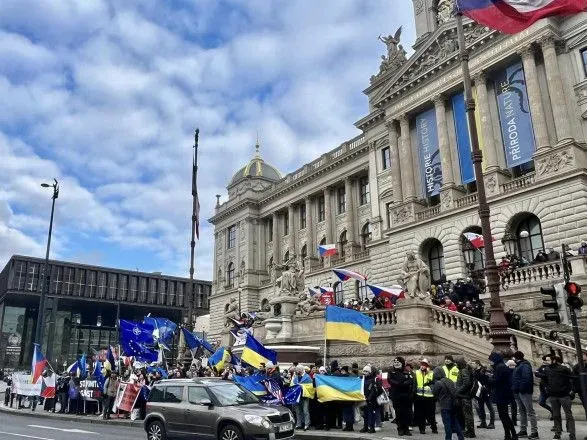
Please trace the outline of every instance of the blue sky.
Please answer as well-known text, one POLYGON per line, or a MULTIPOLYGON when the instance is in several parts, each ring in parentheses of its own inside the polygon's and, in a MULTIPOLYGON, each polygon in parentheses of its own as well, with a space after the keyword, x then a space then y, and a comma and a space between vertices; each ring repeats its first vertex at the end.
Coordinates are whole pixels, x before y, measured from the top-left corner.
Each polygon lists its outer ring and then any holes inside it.
POLYGON ((62 188, 56 211, 52 257, 80 262, 187 276, 189 262, 191 151, 195 126, 201 128, 198 185, 202 208, 203 225, 196 251, 196 277, 211 279, 213 228, 205 220, 212 215, 216 193, 226 198, 225 187, 233 173, 253 155, 256 133, 260 135, 262 156, 286 174, 359 133, 352 124, 367 113, 367 98, 362 94, 386 49, 376 36, 391 33, 403 24, 402 40, 408 48, 415 40, 411 1, 407 0, 223 0, 125 1, 89 0, 3 0, 0 4, 0 200, 0 269, 13 254, 44 256, 51 192, 40 187, 41 182, 58 178, 62 188))

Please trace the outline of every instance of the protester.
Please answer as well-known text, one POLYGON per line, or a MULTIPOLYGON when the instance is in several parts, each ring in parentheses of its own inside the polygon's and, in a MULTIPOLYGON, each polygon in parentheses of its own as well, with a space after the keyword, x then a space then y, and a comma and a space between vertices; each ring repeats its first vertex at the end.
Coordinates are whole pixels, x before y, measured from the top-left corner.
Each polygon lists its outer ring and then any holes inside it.
POLYGON ((540 393, 538 400, 538 404, 549 412, 552 420, 552 410, 551 406, 547 402, 548 397, 547 390, 547 379, 548 369, 551 363, 551 355, 544 355, 542 358, 543 363, 534 374, 538 378, 540 379, 539 385, 539 389, 540 393))
POLYGON ((571 406, 571 397, 574 397, 573 386, 573 376, 571 371, 567 366, 563 365, 562 360, 558 355, 551 358, 551 364, 547 371, 547 391, 552 409, 553 413, 554 427, 554 439, 561 439, 562 425, 561 406, 565 413, 567 431, 569 434, 569 440, 576 440, 575 424, 571 406))
POLYGON ((406 363, 403 357, 398 356, 393 360, 391 369, 388 375, 388 380, 390 384, 390 394, 396 416, 397 427, 399 436, 411 436, 410 428, 412 408, 414 392, 414 381, 410 373, 405 370, 406 363))
POLYGON ((445 377, 446 377, 451 380, 455 383, 457 382, 459 370, 456 364, 455 364, 453 356, 449 355, 446 355, 444 361, 445 365, 442 367, 444 372, 445 377))
POLYGON ((464 437, 469 438, 475 438, 475 429, 472 400, 472 393, 477 391, 473 387, 476 383, 471 367, 467 365, 465 359, 461 357, 457 359, 456 364, 459 370, 456 383, 457 397, 459 401, 460 410, 457 414, 457 418, 464 432, 463 433, 464 437))
POLYGON ((103 419, 110 419, 110 415, 112 408, 112 406, 118 390, 120 382, 116 371, 112 371, 108 376, 104 384, 103 403, 103 419))
POLYGON ((437 426, 435 416, 435 403, 434 396, 431 389, 431 385, 433 380, 433 373, 430 368, 427 358, 420 361, 420 368, 414 372, 416 387, 416 394, 414 400, 414 422, 418 427, 421 434, 425 434, 425 428, 427 424, 430 426, 432 433, 437 433, 437 426))
POLYGON ((495 419, 495 413, 491 399, 491 388, 489 383, 491 375, 478 359, 473 361, 474 379, 481 385, 481 389, 477 392, 475 397, 476 401, 476 408, 481 423, 476 428, 487 429, 495 429, 494 421, 495 419), (489 411, 489 425, 487 422, 485 407, 489 411))
POLYGON ((493 400, 497 406, 498 414, 504 430, 505 436, 505 440, 517 440, 518 438, 515 428, 509 413, 509 407, 513 400, 512 385, 512 370, 505 365, 503 357, 500 353, 492 352, 488 358, 493 367, 493 376, 490 380, 493 390, 493 400))
POLYGON ((378 396, 383 393, 381 383, 377 380, 376 375, 371 366, 367 365, 361 370, 364 377, 364 392, 366 404, 364 407, 364 427, 359 431, 362 432, 375 433, 376 412, 379 411, 378 396))
MULTIPOLYGON (((290 385, 302 385, 302 395, 299 400, 299 402, 294 405, 296 420, 296 429, 302 429, 305 431, 309 429, 310 425, 309 401, 314 397, 313 387, 307 385, 312 385, 312 380, 306 372, 303 366, 299 365, 296 368, 295 372, 290 385)), ((269 374, 267 377, 270 378, 269 374)))
POLYGON ((520 431, 517 433, 518 437, 527 437, 530 439, 537 439, 538 435, 536 414, 533 405, 533 396, 534 384, 532 367, 530 363, 524 359, 524 353, 520 351, 515 351, 514 356, 516 364, 512 377, 512 389, 516 402, 520 417, 520 431), (529 418, 531 432, 529 436, 527 430, 529 418))
POLYGON ((443 368, 438 367, 433 370, 433 384, 431 390, 438 403, 445 432, 445 440, 452 440, 452 433, 456 434, 458 440, 464 440, 464 436, 460 425, 457 420, 457 415, 458 401, 456 388, 454 382, 446 377, 443 368))

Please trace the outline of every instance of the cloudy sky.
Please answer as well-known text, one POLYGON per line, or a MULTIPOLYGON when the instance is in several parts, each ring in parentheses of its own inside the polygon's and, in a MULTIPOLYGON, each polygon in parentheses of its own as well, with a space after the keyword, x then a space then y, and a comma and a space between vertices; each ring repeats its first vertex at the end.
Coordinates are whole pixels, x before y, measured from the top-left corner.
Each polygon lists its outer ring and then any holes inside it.
POLYGON ((0 270, 14 253, 44 257, 51 193, 39 184, 57 177, 62 187, 56 211, 52 257, 94 264, 187 276, 189 263, 191 154, 194 127, 200 127, 200 169, 198 183, 202 206, 203 228, 196 252, 196 277, 211 279, 213 228, 205 220, 212 215, 216 193, 226 196, 226 185, 233 173, 253 155, 255 138, 258 131, 264 158, 286 174, 359 133, 352 124, 367 113, 367 101, 362 92, 377 69, 385 48, 376 36, 393 32, 403 24, 402 40, 407 48, 415 41, 411 0, 139 0, 1 0, 0 13, 0 270))

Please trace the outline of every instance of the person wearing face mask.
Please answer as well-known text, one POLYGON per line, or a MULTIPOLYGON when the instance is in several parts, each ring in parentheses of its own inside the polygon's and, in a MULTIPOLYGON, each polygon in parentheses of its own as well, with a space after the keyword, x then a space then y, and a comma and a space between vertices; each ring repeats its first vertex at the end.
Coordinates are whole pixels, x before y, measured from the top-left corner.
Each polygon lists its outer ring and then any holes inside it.
POLYGON ((445 355, 445 362, 444 360, 445 365, 442 367, 446 378, 452 380, 455 384, 457 381, 459 373, 459 369, 456 364, 455 365, 454 359, 451 355, 447 355, 446 357, 445 355))
POLYGON ((437 433, 437 426, 435 418, 435 402, 431 387, 433 377, 433 373, 431 370, 427 359, 420 360, 420 368, 414 372, 416 387, 416 394, 414 400, 414 418, 421 434, 425 433, 426 424, 429 424, 433 433, 437 433))
POLYGON ((414 380, 411 374, 405 370, 405 362, 404 358, 398 356, 393 360, 391 370, 388 376, 388 381, 390 384, 391 399, 396 413, 396 421, 398 428, 398 436, 411 436, 410 428, 412 412, 412 408, 414 392, 414 380))

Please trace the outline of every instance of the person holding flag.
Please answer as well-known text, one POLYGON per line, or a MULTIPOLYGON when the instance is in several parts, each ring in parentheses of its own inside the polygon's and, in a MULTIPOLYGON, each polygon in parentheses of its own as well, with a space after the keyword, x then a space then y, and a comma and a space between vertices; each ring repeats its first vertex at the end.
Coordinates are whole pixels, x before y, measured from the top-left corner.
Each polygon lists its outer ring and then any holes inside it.
POLYGON ((114 400, 117 394, 120 382, 118 375, 116 371, 111 371, 106 379, 104 383, 103 394, 103 413, 102 415, 104 420, 110 419, 110 414, 114 400))
POLYGON ((296 419, 296 429, 304 429, 304 431, 308 430, 310 426, 310 420, 309 403, 310 399, 313 399, 315 394, 313 382, 309 375, 305 371, 304 366, 298 365, 292 378, 290 386, 300 385, 302 388, 302 395, 297 403, 294 404, 294 408, 296 419))

